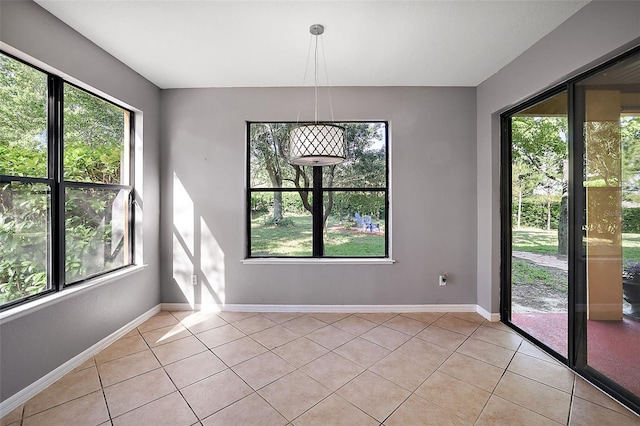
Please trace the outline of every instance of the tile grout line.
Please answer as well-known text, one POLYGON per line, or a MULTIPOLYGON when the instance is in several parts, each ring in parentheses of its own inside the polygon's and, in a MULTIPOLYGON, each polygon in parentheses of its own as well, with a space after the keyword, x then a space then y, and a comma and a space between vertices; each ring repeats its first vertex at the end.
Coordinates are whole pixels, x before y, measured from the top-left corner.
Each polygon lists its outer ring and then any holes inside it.
POLYGON ((103 385, 101 374, 94 356, 92 358, 96 367, 97 372, 99 381, 100 383, 101 391, 109 419, 109 421, 113 426, 113 419, 111 415, 111 411, 106 397, 105 389, 103 385))
POLYGON ((578 376, 574 374, 573 382, 572 387, 570 400, 569 411, 567 416, 567 420, 566 425, 570 425, 571 420, 573 412, 573 405, 575 396, 575 392, 577 377, 578 376))

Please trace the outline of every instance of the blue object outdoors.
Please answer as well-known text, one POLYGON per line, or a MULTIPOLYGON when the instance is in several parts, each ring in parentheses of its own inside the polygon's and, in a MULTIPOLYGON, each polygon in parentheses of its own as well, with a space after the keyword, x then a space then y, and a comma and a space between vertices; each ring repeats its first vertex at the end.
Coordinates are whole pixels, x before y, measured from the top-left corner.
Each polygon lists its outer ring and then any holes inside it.
POLYGON ((373 232, 376 228, 379 232, 380 230, 380 225, 378 224, 373 224, 370 216, 363 216, 361 217, 359 213, 356 212, 354 215, 356 222, 358 228, 362 228, 366 231, 373 232))

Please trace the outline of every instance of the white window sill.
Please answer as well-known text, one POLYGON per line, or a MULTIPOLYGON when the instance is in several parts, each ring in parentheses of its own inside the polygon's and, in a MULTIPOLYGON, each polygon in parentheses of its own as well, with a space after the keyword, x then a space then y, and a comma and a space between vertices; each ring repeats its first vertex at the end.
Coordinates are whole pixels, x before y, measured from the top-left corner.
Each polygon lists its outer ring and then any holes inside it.
POLYGON ((317 265, 324 264, 335 264, 358 265, 386 265, 393 264, 397 261, 389 258, 364 258, 360 259, 356 258, 287 258, 252 258, 242 260, 242 263, 248 265, 273 265, 294 264, 292 265, 305 264, 317 265))
POLYGON ((28 314, 56 303, 69 296, 78 294, 91 289, 116 281, 145 269, 146 265, 133 265, 88 280, 80 284, 70 286, 60 291, 8 309, 0 313, 0 324, 11 321, 28 314))

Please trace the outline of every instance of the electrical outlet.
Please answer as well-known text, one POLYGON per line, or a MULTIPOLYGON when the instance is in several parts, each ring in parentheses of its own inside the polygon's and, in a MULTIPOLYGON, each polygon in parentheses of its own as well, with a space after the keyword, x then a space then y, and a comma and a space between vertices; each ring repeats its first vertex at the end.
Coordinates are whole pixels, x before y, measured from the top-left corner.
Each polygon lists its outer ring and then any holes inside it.
POLYGON ((439 285, 442 286, 446 286, 447 282, 447 278, 446 274, 441 274, 443 275, 439 275, 439 285))
POLYGON ((198 278, 196 274, 193 274, 191 278, 191 282, 193 286, 197 286, 198 282, 198 278))

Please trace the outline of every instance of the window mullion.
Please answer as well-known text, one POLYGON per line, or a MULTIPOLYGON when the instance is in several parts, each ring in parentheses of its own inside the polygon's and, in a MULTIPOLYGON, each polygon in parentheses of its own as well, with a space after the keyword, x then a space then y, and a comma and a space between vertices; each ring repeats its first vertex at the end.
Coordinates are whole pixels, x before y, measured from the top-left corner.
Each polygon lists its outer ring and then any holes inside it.
POLYGON ((65 254, 64 221, 65 212, 64 199, 63 146, 62 140, 63 128, 63 86, 62 81, 59 77, 49 76, 49 106, 48 121, 49 177, 52 182, 52 197, 51 206, 52 210, 50 227, 51 231, 51 262, 53 287, 59 291, 64 287, 65 254))
POLYGON ((323 168, 320 166, 313 166, 313 193, 312 206, 313 210, 312 215, 312 230, 313 240, 312 253, 313 257, 321 257, 324 255, 323 232, 323 203, 322 172, 323 168))

